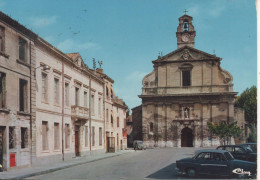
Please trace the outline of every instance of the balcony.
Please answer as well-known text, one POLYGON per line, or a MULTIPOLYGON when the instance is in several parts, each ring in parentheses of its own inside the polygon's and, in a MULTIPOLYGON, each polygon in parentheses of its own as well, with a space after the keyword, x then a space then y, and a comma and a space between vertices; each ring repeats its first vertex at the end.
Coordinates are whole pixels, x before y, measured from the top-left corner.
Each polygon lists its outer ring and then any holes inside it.
POLYGON ((89 117, 89 110, 88 108, 74 105, 72 106, 71 107, 71 114, 72 118, 76 119, 77 120, 87 120, 89 117))

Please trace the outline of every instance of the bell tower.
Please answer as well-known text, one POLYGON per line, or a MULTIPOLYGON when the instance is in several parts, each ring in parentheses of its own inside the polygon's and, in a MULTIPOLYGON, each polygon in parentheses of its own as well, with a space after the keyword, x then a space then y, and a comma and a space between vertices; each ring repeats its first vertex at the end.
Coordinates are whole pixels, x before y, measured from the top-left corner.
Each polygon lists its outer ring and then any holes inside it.
POLYGON ((184 46, 187 46, 194 47, 194 42, 196 34, 196 32, 194 30, 194 25, 193 27, 192 22, 193 18, 190 16, 186 15, 186 11, 187 12, 185 9, 185 15, 181 16, 179 19, 179 27, 178 25, 176 34, 177 40, 177 44, 179 49, 180 48, 184 46))

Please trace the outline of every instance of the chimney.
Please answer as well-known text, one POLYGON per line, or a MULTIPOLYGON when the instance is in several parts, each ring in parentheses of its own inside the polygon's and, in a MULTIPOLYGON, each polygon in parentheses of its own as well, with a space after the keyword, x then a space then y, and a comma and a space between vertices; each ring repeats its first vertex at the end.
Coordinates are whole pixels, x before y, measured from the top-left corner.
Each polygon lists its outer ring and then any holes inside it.
POLYGON ((99 68, 97 68, 96 71, 98 73, 103 74, 103 69, 99 68))

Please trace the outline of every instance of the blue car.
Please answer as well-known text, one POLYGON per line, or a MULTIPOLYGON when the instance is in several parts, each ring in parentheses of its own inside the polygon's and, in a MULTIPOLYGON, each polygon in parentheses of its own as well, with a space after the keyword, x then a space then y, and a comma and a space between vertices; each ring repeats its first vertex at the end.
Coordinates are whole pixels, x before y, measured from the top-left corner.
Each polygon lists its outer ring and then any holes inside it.
POLYGON ((254 151, 249 147, 242 145, 222 145, 224 146, 220 146, 215 149, 225 150, 229 151, 233 156, 236 159, 243 160, 247 161, 256 162, 257 158, 257 154, 256 152, 252 152, 254 151))
POLYGON ((194 177, 200 175, 220 176, 227 177, 239 177, 244 176, 253 178, 256 177, 256 167, 257 167, 256 163, 252 162, 234 159, 234 158, 231 153, 225 150, 207 149, 206 150, 202 150, 196 151, 195 155, 194 157, 181 159, 176 161, 176 167, 177 173, 182 174, 184 174, 190 177, 194 177))

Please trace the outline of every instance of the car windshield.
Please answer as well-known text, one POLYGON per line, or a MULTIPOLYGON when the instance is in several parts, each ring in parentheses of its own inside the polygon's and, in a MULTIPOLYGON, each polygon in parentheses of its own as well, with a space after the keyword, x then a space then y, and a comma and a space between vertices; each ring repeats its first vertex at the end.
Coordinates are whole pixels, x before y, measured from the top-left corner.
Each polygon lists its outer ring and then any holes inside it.
POLYGON ((229 152, 225 152, 224 154, 227 160, 233 160, 234 158, 229 152))
POLYGON ((254 152, 258 151, 257 150, 257 145, 255 144, 250 144, 246 146, 250 147, 250 149, 254 152))

